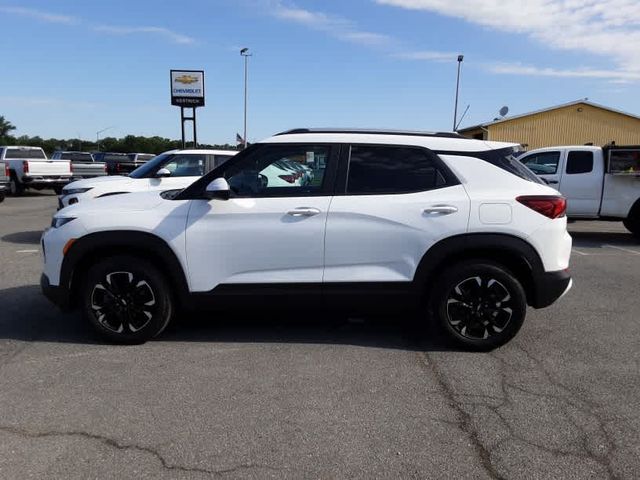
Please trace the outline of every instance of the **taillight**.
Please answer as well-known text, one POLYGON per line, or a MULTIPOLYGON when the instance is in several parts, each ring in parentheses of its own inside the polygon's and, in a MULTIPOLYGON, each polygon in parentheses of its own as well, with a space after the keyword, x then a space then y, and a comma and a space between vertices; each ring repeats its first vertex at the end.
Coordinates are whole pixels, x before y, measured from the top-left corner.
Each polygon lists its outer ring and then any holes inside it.
POLYGON ((72 174, 74 170, 73 169, 73 164, 70 162, 69 161, 70 171, 72 174))
POLYGON ((10 171, 8 163, 6 164, 5 165, 5 175, 6 177, 10 177, 10 171))
POLYGON ((106 162, 103 166, 103 169, 106 174, 108 172, 106 162))
POLYGON ((520 203, 545 216, 551 219, 554 219, 565 216, 567 204, 566 198, 559 196, 520 196, 515 199, 520 203))
POLYGON ((115 171, 119 173, 121 169, 121 167, 120 163, 116 163, 115 167, 115 171))
POLYGON ((279 179, 280 178, 291 184, 292 184, 295 182, 296 178, 294 175, 279 175, 279 179))
POLYGON ((25 173, 29 173, 29 165, 28 161, 24 161, 22 162, 23 168, 23 172, 25 173))

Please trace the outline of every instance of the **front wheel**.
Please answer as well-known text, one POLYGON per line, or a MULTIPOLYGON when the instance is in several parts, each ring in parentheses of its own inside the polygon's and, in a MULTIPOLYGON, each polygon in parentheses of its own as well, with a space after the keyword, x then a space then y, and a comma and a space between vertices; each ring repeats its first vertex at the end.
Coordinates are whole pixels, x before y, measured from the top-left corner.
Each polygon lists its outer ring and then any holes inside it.
POLYGON ((485 351, 494 349, 506 343, 513 338, 522 326, 526 313, 526 295, 520 282, 503 266, 486 260, 471 260, 453 266, 445 271, 435 282, 436 286, 431 296, 430 309, 439 328, 456 343, 468 349, 485 351))
POLYGON ((99 261, 89 269, 82 288, 82 296, 84 315, 101 335, 116 343, 131 344, 142 343, 160 334, 168 324, 173 312, 173 303, 168 282, 163 274, 148 261, 131 256, 115 256, 99 261))

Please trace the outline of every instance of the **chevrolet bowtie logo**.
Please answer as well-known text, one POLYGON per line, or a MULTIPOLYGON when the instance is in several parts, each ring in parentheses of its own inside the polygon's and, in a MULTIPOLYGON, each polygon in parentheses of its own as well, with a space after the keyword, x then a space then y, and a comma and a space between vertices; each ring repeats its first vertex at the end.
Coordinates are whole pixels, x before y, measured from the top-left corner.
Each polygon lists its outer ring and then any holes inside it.
POLYGON ((198 77, 189 75, 182 75, 180 76, 175 78, 174 81, 177 82, 184 84, 190 84, 198 82, 198 77))

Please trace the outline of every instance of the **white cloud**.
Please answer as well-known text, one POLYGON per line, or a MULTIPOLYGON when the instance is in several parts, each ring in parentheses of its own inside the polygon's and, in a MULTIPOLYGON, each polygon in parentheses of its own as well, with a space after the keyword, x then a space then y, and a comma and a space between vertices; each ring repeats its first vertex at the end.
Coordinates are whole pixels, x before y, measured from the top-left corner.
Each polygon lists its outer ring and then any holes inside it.
MULTIPOLYGON (((626 75, 632 80, 638 80, 636 74, 640 71, 640 1, 635 0, 435 0, 373 0, 377 3, 415 10, 421 10, 462 19, 468 22, 488 27, 496 30, 523 34, 551 48, 576 51, 599 55, 613 60, 618 66, 616 74, 608 76, 620 78, 626 75)), ((575 76, 607 77, 600 70, 577 70, 575 76)), ((551 73, 562 70, 542 69, 551 73)))
POLYGON ((399 53, 393 55, 393 57, 406 60, 428 61, 443 62, 452 62, 456 61, 458 54, 453 53, 449 52, 429 51, 411 51, 407 52, 403 52, 399 53))
POLYGON ((498 63, 489 66, 488 69, 491 73, 502 74, 537 76, 568 78, 594 78, 610 80, 615 83, 627 83, 640 80, 640 72, 583 68, 579 69, 566 69, 544 68, 516 63, 498 63))
POLYGON ((21 7, 9 6, 0 6, 0 12, 33 18, 42 21, 50 23, 69 24, 69 25, 79 23, 79 20, 75 17, 66 15, 56 14, 34 9, 21 7))
POLYGON ((195 39, 186 35, 180 34, 166 28, 153 26, 124 27, 109 25, 93 26, 94 31, 115 35, 147 34, 153 34, 161 36, 177 44, 191 44, 195 43, 195 39))
POLYGON ((323 12, 304 9, 293 5, 286 5, 280 1, 271 2, 271 8, 270 13, 277 18, 303 25, 316 30, 324 32, 337 39, 372 47, 387 48, 393 47, 397 42, 394 38, 388 35, 362 30, 353 22, 342 17, 327 14, 323 12))

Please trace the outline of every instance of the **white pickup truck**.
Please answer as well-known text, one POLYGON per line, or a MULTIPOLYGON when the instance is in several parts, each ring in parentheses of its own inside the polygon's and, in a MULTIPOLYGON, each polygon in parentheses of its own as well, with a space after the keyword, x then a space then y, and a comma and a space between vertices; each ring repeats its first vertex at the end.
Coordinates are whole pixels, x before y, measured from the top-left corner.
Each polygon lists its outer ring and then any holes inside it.
POLYGON ((520 161, 550 185, 560 191, 567 199, 567 217, 577 219, 594 219, 623 221, 625 227, 635 235, 640 237, 640 146, 620 146, 610 145, 605 147, 587 146, 563 146, 542 148, 530 151, 519 157, 520 161))
POLYGON ((4 199, 8 189, 9 189, 9 167, 7 163, 0 161, 0 201, 1 203, 4 199))
POLYGON ((27 187, 39 190, 46 188, 51 188, 59 194, 72 177, 72 171, 71 162, 67 160, 49 160, 43 150, 37 147, 17 146, 0 146, 0 161, 9 165, 10 177, 10 190, 12 195, 21 195, 27 187))

